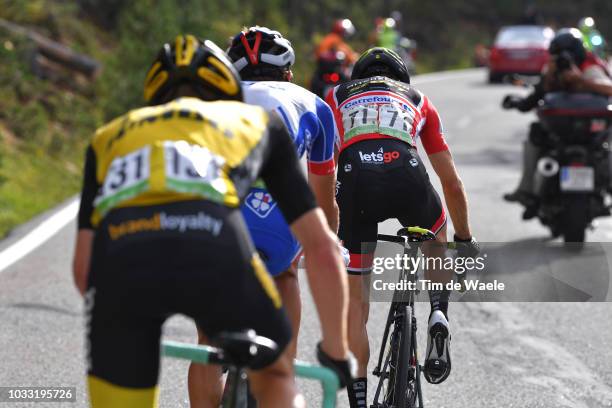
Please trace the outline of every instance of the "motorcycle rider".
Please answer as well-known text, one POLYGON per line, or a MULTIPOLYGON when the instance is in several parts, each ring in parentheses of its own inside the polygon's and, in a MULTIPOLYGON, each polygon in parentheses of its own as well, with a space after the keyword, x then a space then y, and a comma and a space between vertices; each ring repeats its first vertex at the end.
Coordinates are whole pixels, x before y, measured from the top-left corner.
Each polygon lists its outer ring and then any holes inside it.
POLYGON ((369 36, 369 42, 372 47, 381 47, 391 49, 400 55, 407 67, 410 74, 414 74, 416 70, 415 61, 417 44, 416 41, 407 37, 402 34, 401 25, 402 17, 400 11, 393 11, 390 16, 386 18, 378 17, 375 21, 375 27, 369 36))
POLYGON ((395 50, 397 49, 401 35, 396 28, 396 21, 391 17, 387 17, 389 18, 384 18, 376 28, 376 40, 375 45, 379 47, 383 47, 395 50))
MULTIPOLYGON (((559 30, 551 42, 549 52, 551 57, 543 72, 541 81, 536 87, 533 93, 522 99, 511 97, 505 97, 503 107, 507 109, 516 108, 523 112, 533 109, 547 92, 563 91, 574 92, 589 92, 603 95, 612 96, 612 79, 605 66, 601 60, 585 49, 582 34, 577 28, 565 28, 559 30)), ((541 153, 539 148, 530 141, 529 136, 523 145, 523 171, 520 183, 515 191, 504 195, 505 201, 522 203, 526 208, 523 218, 528 220, 536 215, 538 203, 533 190, 533 176, 541 153)), ((531 125, 530 133, 544 131, 537 122, 531 125)))
POLYGON ((542 18, 540 13, 535 3, 529 3, 525 8, 523 13, 517 23, 521 25, 542 25, 542 18))
POLYGON ((349 38, 355 34, 355 28, 350 19, 345 18, 336 20, 333 24, 331 32, 325 36, 317 46, 315 52, 317 60, 328 57, 331 54, 335 54, 338 52, 342 52, 345 56, 347 66, 348 65, 352 65, 357 60, 358 55, 346 41, 349 38))

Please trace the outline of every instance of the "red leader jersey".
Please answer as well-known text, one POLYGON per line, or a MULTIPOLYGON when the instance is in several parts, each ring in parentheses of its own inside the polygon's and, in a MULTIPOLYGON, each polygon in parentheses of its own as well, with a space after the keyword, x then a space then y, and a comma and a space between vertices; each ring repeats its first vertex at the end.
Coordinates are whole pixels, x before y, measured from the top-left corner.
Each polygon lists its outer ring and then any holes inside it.
POLYGON ((449 149, 444 137, 442 124, 436 109, 427 97, 409 84, 393 80, 386 77, 375 77, 350 81, 339 85, 332 89, 327 96, 326 101, 333 110, 340 138, 338 142, 340 151, 357 142, 364 140, 388 138, 401 140, 416 148, 416 140, 420 137, 425 150, 428 155, 449 149))

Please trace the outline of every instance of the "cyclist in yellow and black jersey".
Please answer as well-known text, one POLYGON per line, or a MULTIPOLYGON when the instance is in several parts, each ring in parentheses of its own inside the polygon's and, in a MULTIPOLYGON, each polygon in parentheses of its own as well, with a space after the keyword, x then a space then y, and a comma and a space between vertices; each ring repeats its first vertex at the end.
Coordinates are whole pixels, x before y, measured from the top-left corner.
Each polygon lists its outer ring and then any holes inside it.
POLYGON ((342 262, 337 243, 300 170, 292 140, 279 117, 269 116, 260 108, 243 104, 239 77, 223 52, 210 41, 201 41, 192 36, 178 36, 174 44, 164 44, 145 81, 145 99, 154 106, 133 110, 97 131, 87 151, 74 264, 75 283, 86 299, 88 384, 93 407, 157 407, 161 326, 169 316, 179 313, 192 317, 210 339, 222 331, 236 332, 250 329, 277 342, 280 351, 274 356, 265 356, 253 363, 251 381, 253 394, 264 407, 288 407, 296 400, 291 364, 284 350, 292 334, 280 298, 252 244, 238 208, 255 178, 262 177, 305 251, 312 291, 319 313, 324 339, 319 347, 345 382, 349 376, 346 331, 347 291, 342 262))
POLYGON ((271 118, 261 109, 241 103, 228 101, 206 102, 194 97, 183 97, 162 105, 134 110, 98 130, 87 152, 86 175, 80 225, 95 226, 112 209, 205 199, 235 209, 249 190, 259 170, 264 178, 270 166, 283 171, 271 177, 269 182, 278 196, 287 195, 284 216, 295 219, 294 213, 301 214, 305 207, 314 206, 313 202, 300 202, 295 196, 287 194, 293 186, 292 180, 295 175, 286 166, 293 158, 283 150, 287 141, 285 127, 276 115, 271 118))

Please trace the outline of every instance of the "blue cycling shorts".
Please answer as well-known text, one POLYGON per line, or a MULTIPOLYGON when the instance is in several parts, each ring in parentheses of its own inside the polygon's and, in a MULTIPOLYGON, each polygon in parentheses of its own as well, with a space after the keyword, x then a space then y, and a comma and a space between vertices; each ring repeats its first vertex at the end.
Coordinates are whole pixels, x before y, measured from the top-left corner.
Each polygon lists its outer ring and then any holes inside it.
POLYGON ((255 246, 262 257, 270 274, 276 276, 288 269, 291 264, 300 253, 301 247, 292 233, 276 203, 266 189, 255 187, 248 194, 241 208, 242 213, 255 246))

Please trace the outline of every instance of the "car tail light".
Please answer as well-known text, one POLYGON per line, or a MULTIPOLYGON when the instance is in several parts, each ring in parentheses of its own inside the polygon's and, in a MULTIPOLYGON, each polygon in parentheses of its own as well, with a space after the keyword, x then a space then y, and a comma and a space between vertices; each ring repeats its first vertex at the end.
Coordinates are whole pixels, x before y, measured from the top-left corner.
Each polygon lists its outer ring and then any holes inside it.
POLYGON ((498 59, 501 57, 501 52, 498 48, 492 47, 490 53, 490 58, 491 60, 498 59))

